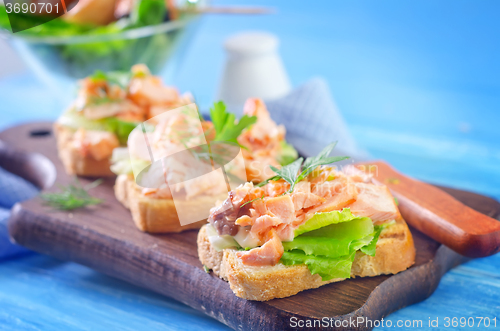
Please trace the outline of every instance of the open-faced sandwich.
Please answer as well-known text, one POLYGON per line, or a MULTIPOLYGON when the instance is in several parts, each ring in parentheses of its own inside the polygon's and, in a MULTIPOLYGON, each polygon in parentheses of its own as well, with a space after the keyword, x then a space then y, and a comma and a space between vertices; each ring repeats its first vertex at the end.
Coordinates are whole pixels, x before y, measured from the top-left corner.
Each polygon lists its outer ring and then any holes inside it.
MULTIPOLYGON (((128 149, 116 149, 112 158, 113 164, 111 168, 118 175, 115 186, 115 195, 124 206, 130 209, 134 221, 139 230, 155 233, 177 232, 200 227, 205 224, 209 209, 214 206, 216 200, 209 200, 218 196, 224 198, 230 190, 247 181, 260 182, 269 176, 269 165, 278 166, 289 163, 297 158, 297 152, 285 142, 285 129, 272 120, 262 101, 258 99, 249 99, 245 105, 244 116, 237 121, 234 115, 227 112, 222 102, 215 103, 211 111, 211 121, 200 121, 199 115, 187 106, 172 110, 154 118, 149 121, 148 144, 150 151, 145 147, 143 131, 137 130, 131 133, 128 142, 128 149), (226 169, 235 180, 231 181, 229 190, 220 172, 208 170, 209 174, 201 174, 204 164, 196 165, 201 153, 191 147, 210 145, 213 152, 218 142, 226 142, 237 148, 235 156, 222 163, 229 163, 230 170, 226 169), (138 171, 134 171, 134 167, 146 169, 153 155, 162 157, 162 162, 158 162, 158 180, 150 180, 147 186, 138 184, 138 171), (197 222, 183 222, 181 213, 191 211, 192 218, 198 217, 197 222), (163 157, 172 154, 181 155, 175 159, 163 157), (175 176, 177 184, 174 191, 171 184, 175 176), (202 215, 205 207, 205 216, 201 218, 195 215, 202 215), (190 153, 181 153, 189 149, 190 153)), ((225 149, 231 153, 232 148, 225 149)))
POLYGON ((201 228, 198 237, 198 252, 201 263, 221 278, 227 281, 235 294, 244 299, 262 301, 291 296, 301 291, 350 278, 394 274, 406 269, 414 263, 415 251, 411 232, 399 212, 395 201, 387 187, 373 183, 370 174, 348 165, 342 172, 328 165, 344 158, 328 156, 335 145, 331 144, 316 157, 298 160, 280 169, 273 168, 276 175, 258 185, 247 183, 230 192, 228 198, 211 210, 208 224, 201 228))
POLYGON ((151 75, 147 67, 143 65, 136 65, 127 73, 107 73, 99 72, 82 80, 76 101, 58 119, 55 126, 59 156, 63 163, 67 173, 84 176, 113 176, 110 167, 110 159, 113 150, 117 147, 126 145, 129 133, 140 123, 163 112, 192 102, 190 95, 180 95, 177 90, 171 87, 164 86, 159 78, 151 75))

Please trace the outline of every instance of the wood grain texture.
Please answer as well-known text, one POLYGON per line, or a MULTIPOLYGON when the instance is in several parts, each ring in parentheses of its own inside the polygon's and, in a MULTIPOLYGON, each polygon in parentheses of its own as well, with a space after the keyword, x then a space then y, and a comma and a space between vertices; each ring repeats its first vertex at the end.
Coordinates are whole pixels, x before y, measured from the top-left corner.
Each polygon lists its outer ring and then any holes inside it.
MULTIPOLYGON (((385 162, 380 161, 367 163, 367 169, 376 169, 375 179, 389 187, 393 194, 399 201, 399 208, 404 218, 410 225, 437 241, 446 245, 461 254, 470 257, 483 257, 495 254, 500 251, 500 222, 490 216, 492 211, 481 213, 467 206, 449 194, 434 186, 407 177, 396 171, 385 162)), ((489 205, 494 205, 494 201, 490 201, 489 205)))
MULTIPOLYGON (((290 317, 314 320, 329 316, 341 321, 361 316, 374 320, 381 318, 398 309, 424 299, 432 294, 444 272, 467 259, 412 229, 417 250, 416 265, 408 270, 393 276, 383 276, 350 280, 299 293, 293 297, 265 302, 251 302, 235 297, 227 283, 212 275, 204 272, 196 253, 196 231, 166 235, 148 235, 136 229, 128 211, 114 199, 112 187, 113 183, 111 178, 91 193, 97 197, 105 200, 106 204, 69 213, 51 210, 43 206, 38 197, 15 206, 9 225, 10 234, 18 243, 39 252, 86 265, 104 273, 174 298, 218 320, 235 329, 253 330, 258 329, 290 329, 290 317)), ((15 150, 17 157, 27 157, 25 153, 41 152, 54 163, 57 175, 56 184, 66 184, 74 180, 65 174, 56 156, 55 141, 52 136, 33 136, 28 133, 36 129, 51 128, 51 123, 36 123, 13 128, 0 133, 0 138, 10 151, 15 150)), ((480 211, 500 213, 500 206, 488 200, 474 199, 468 200, 468 192, 455 196, 480 211)), ((0 150, 0 163, 16 162, 0 150)), ((40 184, 49 191, 54 189, 40 184)), ((370 329, 364 325, 357 329, 370 329)))

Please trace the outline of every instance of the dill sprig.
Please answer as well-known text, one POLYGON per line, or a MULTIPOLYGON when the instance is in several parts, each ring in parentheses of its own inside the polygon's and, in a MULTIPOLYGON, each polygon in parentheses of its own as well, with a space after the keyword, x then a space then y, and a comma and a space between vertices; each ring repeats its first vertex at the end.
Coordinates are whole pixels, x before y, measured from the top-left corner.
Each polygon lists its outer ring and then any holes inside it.
POLYGON ((77 179, 75 183, 67 186, 60 186, 60 192, 54 193, 45 193, 41 194, 41 198, 45 201, 45 204, 53 208, 61 210, 71 210, 88 206, 100 204, 104 201, 102 200, 91 196, 87 191, 96 187, 102 183, 102 179, 99 179, 83 187, 77 179))
POLYGON ((316 157, 309 157, 304 160, 302 157, 289 164, 278 169, 273 166, 269 166, 276 174, 276 175, 256 185, 257 187, 261 187, 272 181, 283 179, 290 184, 290 189, 283 194, 292 193, 296 184, 307 177, 312 172, 319 166, 341 161, 350 158, 346 156, 329 156, 338 143, 334 142, 325 147, 316 157))

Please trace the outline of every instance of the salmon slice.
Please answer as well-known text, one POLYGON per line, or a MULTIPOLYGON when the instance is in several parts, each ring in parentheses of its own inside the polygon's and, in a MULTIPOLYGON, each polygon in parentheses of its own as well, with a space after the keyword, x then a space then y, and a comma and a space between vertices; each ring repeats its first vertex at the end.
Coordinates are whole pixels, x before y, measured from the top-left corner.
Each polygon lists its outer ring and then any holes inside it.
POLYGON ((74 142, 75 146, 79 149, 81 153, 85 156, 89 155, 96 160, 102 160, 108 158, 112 155, 113 150, 119 146, 118 140, 114 134, 110 132, 104 131, 99 131, 85 130, 80 128, 76 133, 74 137, 74 142))
POLYGON ((326 200, 326 202, 308 210, 307 213, 297 216, 297 220, 292 225, 299 225, 316 213, 319 212, 327 212, 336 210, 340 210, 356 201, 358 194, 355 184, 348 178, 342 177, 335 181, 342 181, 343 185, 338 186, 338 190, 334 190, 334 195, 330 198, 326 200))
POLYGON ((278 263, 282 256, 284 251, 283 246, 280 239, 275 230, 271 230, 268 235, 270 238, 265 244, 260 247, 254 248, 248 251, 242 252, 237 252, 237 257, 241 259, 243 263, 247 265, 254 266, 274 265, 278 263))
POLYGON ((294 228, 291 224, 287 224, 283 223, 274 228, 275 229, 277 234, 281 241, 292 241, 294 238, 294 228))
POLYGON ((291 196, 294 206, 295 211, 297 211, 304 208, 308 208, 322 203, 326 201, 326 199, 316 195, 312 193, 308 193, 299 192, 291 194, 291 196))
POLYGON ((357 200, 349 206, 348 206, 353 214, 357 216, 367 217, 371 218, 373 222, 381 222, 400 218, 400 214, 393 198, 389 190, 386 186, 379 186, 371 184, 357 183, 356 186, 359 192, 357 200))
POLYGON ((341 191, 328 200, 322 205, 318 206, 321 212, 326 212, 335 210, 339 210, 352 203, 356 201, 358 197, 358 192, 355 185, 350 179, 346 178, 347 179, 346 184, 341 190, 341 191))
POLYGON ((244 215, 240 217, 235 221, 235 224, 243 227, 245 226, 249 226, 253 225, 254 221, 251 217, 247 215, 244 215))
POLYGON ((266 194, 267 196, 272 197, 276 197, 283 194, 290 188, 290 184, 284 181, 284 180, 281 180, 277 181, 271 181, 265 186, 266 194))
POLYGON ((259 235, 257 234, 264 233, 270 231, 273 227, 277 226, 283 223, 283 221, 277 217, 273 217, 269 215, 264 215, 257 218, 252 226, 251 231, 255 234, 259 235))
POLYGON ((295 185, 293 193, 311 193, 311 183, 307 181, 300 181, 295 185))
POLYGON ((251 215, 254 216, 261 216, 267 214, 267 210, 266 203, 265 204, 264 200, 257 200, 253 202, 252 203, 251 215), (252 213, 252 208, 255 211, 253 212, 252 213))
POLYGON ((146 106, 172 103, 178 100, 180 96, 176 89, 171 87, 163 86, 160 79, 154 76, 147 76, 143 77, 136 77, 132 79, 129 85, 129 96, 132 101, 141 106, 146 106))
POLYGON ((371 182, 373 175, 374 174, 367 171, 364 171, 357 167, 353 165, 349 165, 345 167, 344 167, 343 171, 345 175, 349 176, 354 182, 367 183, 371 182))
POLYGON ((265 202, 267 209, 273 214, 282 220, 283 223, 290 223, 294 220, 295 216, 295 210, 293 202, 289 194, 283 196, 275 197, 267 199, 265 202))
POLYGON ((334 180, 321 182, 313 185, 311 192, 314 194, 328 199, 343 192, 346 188, 349 189, 349 187, 354 185, 350 178, 342 176, 334 180))

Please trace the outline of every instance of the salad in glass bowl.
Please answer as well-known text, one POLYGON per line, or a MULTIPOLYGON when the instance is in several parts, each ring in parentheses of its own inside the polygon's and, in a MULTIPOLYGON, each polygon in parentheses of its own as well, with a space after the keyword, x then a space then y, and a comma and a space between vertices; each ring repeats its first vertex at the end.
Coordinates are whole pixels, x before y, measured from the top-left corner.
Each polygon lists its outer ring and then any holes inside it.
POLYGON ((80 0, 78 4, 66 14, 48 21, 45 15, 10 11, 8 18, 6 7, 0 5, 0 33, 10 39, 12 45, 40 78, 50 85, 64 86, 70 81, 86 77, 97 70, 108 71, 128 70, 133 64, 142 63, 148 66, 153 73, 161 72, 167 62, 175 62, 196 27, 197 17, 196 10, 184 10, 201 5, 195 0, 191 0, 174 7, 169 7, 170 0, 80 0), (34 27, 12 34, 10 23, 14 18, 17 26, 34 27), (82 15, 79 7, 93 3, 100 7, 94 10, 90 8, 82 15), (114 17, 103 18, 103 5, 108 6, 107 11, 114 17), (46 23, 35 26, 40 20, 46 23))

